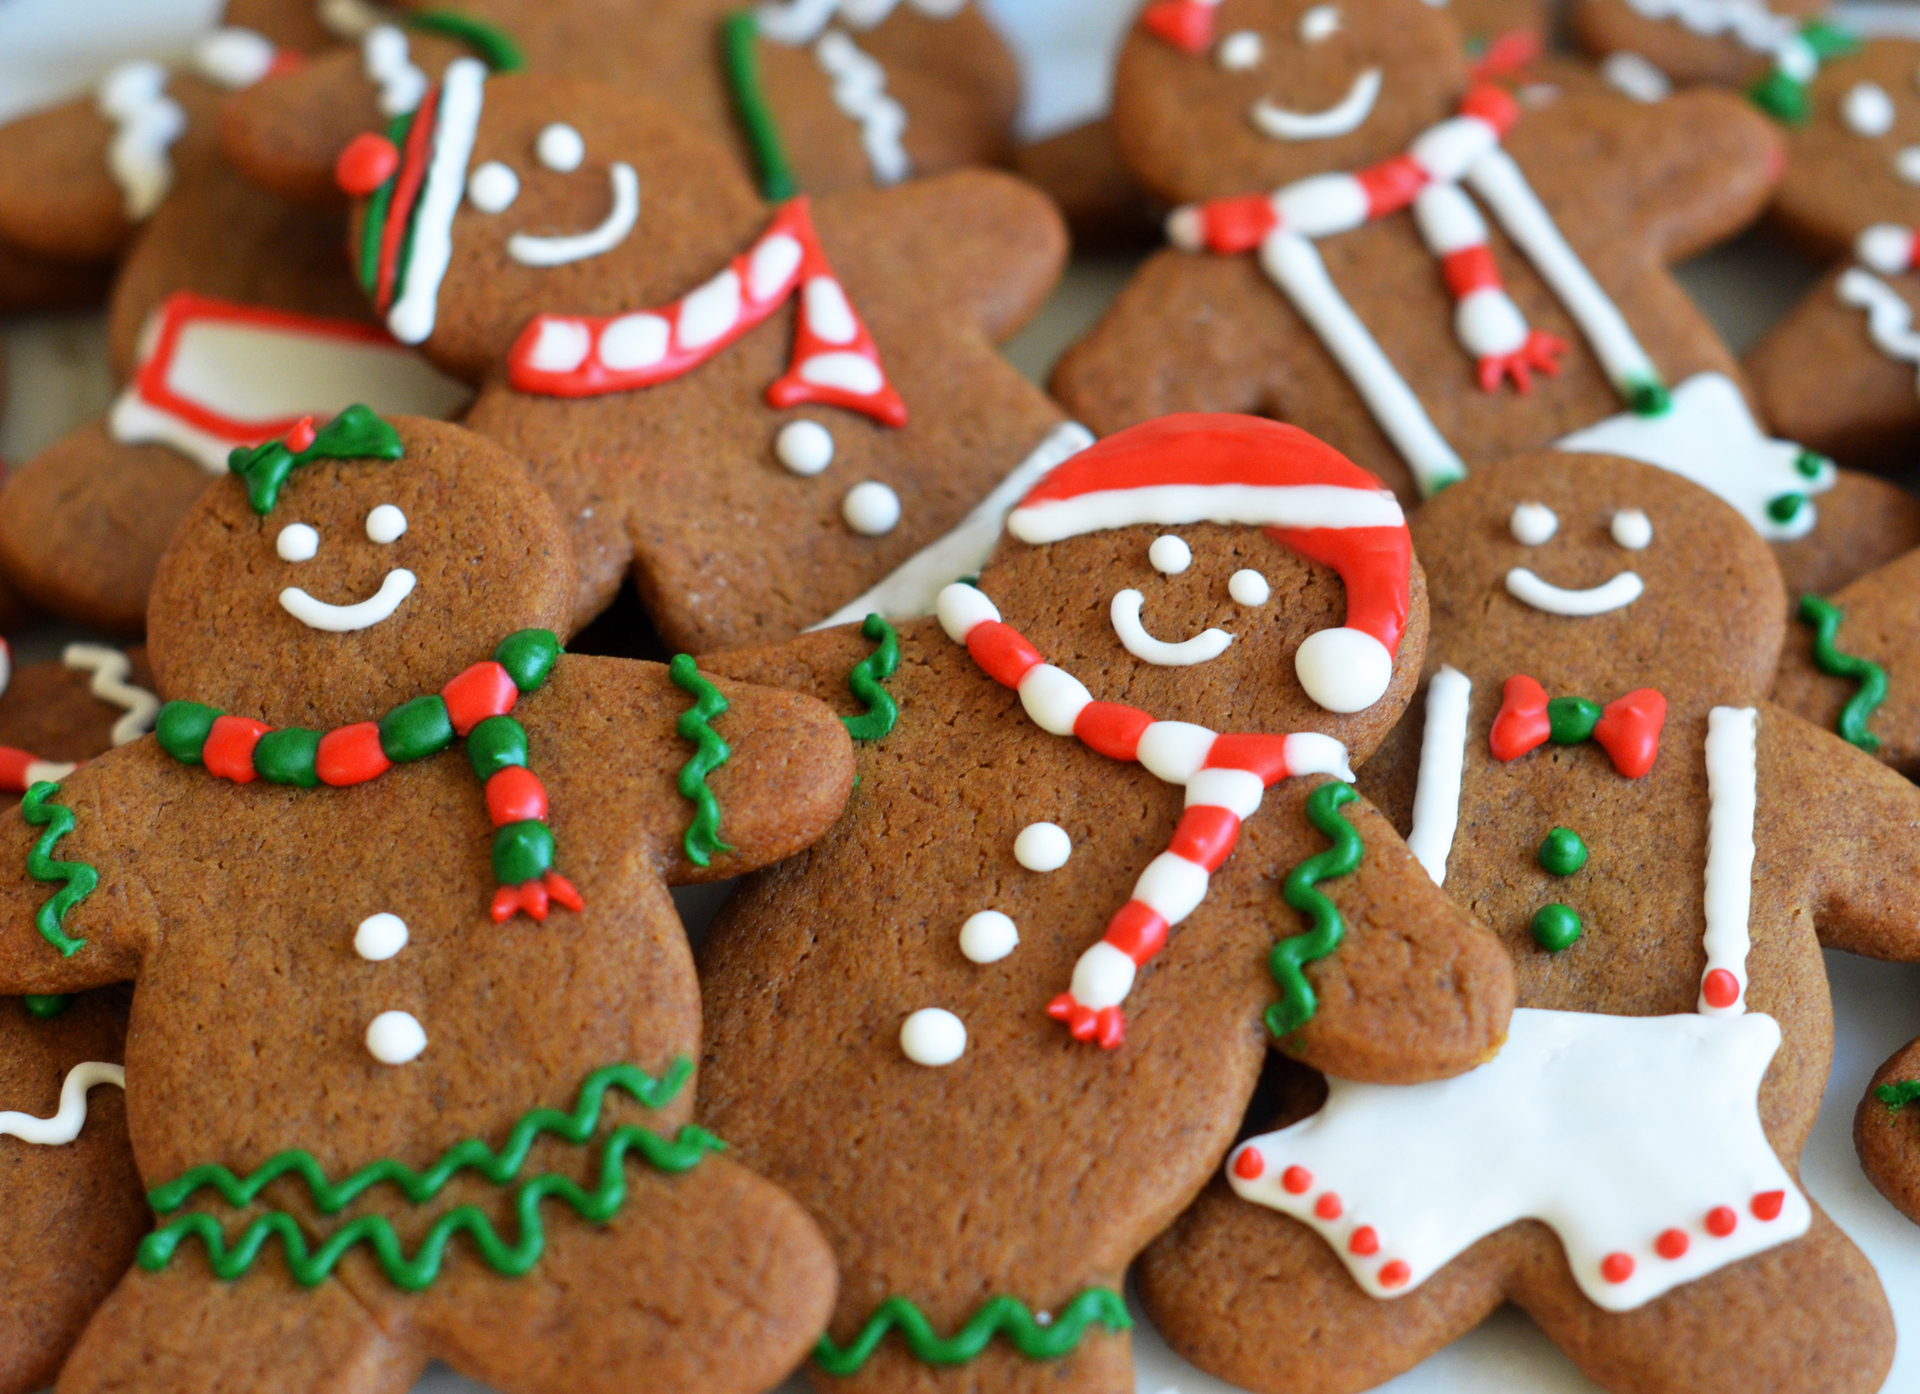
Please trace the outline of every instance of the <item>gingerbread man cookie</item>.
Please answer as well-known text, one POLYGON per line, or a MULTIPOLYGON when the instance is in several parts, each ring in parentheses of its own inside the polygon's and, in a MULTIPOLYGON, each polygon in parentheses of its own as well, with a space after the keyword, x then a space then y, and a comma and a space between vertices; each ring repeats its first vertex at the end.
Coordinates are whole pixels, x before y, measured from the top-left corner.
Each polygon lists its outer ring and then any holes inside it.
POLYGON ((1809 108, 1808 89, 1825 62, 1851 51, 1856 41, 1819 17, 1827 7, 1818 0, 1607 0, 1575 0, 1569 14, 1573 35, 1583 49, 1621 73, 1638 69, 1666 83, 1704 83, 1743 89, 1756 104, 1786 122, 1804 121, 1809 108))
POLYGON ((1104 320, 1055 371, 1055 395, 1098 432, 1174 409, 1253 410, 1297 423, 1351 454, 1411 503, 1484 462, 1557 443, 1644 459, 1697 479, 1726 498, 1769 540, 1806 539, 1824 574, 1857 574, 1920 538, 1920 510, 1900 510, 1901 494, 1765 433, 1749 412, 1731 355, 1673 280, 1667 265, 1735 231, 1759 211, 1778 172, 1778 136, 1764 117, 1727 92, 1692 91, 1651 106, 1594 85, 1521 87, 1532 107, 1497 86, 1468 84, 1457 33, 1446 13, 1404 0, 1355 0, 1308 6, 1293 0, 1187 0, 1206 22, 1195 45, 1143 26, 1128 39, 1117 78, 1115 119, 1123 153, 1149 188, 1182 205, 1168 221, 1175 247, 1149 260, 1104 320), (1898 539, 1815 525, 1824 508, 1840 519, 1898 513, 1908 526, 1898 539))
POLYGON ((1362 778, 1438 883, 1481 916, 1512 952, 1521 987, 1508 1041, 1490 1063, 1447 1081, 1390 1089, 1327 1072, 1324 1107, 1305 1104, 1233 1153, 1221 1180, 1148 1254, 1139 1271, 1146 1305, 1175 1348, 1216 1375, 1256 1391, 1371 1387, 1466 1333, 1506 1301, 1516 1303, 1606 1390, 1878 1390, 1893 1352, 1891 1317, 1868 1262, 1802 1193, 1794 1173, 1826 1080, 1832 1030, 1821 945, 1902 958, 1919 953, 1907 889, 1920 874, 1920 791, 1766 697, 1782 639, 1785 605, 1774 561, 1736 513, 1681 477, 1614 456, 1530 454, 1475 472, 1412 519, 1433 603, 1424 718, 1399 727, 1362 778))
POLYGON ((1241 416, 1181 416, 1146 424, 1093 445, 1026 494, 977 586, 957 582, 941 594, 937 618, 824 632, 778 646, 711 656, 715 669, 838 699, 861 743, 859 787, 836 829, 806 854, 747 881, 713 927, 702 957, 707 1027, 701 1118, 801 1200, 826 1228, 842 1267, 842 1295, 813 1371, 823 1387, 1114 1390, 1132 1380, 1120 1282, 1134 1254, 1185 1205, 1230 1144, 1269 1047, 1370 1079, 1404 1082, 1466 1070, 1504 1037, 1511 981, 1504 953, 1432 884, 1384 821, 1343 782, 1389 730, 1410 693, 1424 632, 1424 592, 1397 503, 1368 475, 1297 429, 1241 416))
POLYGON ((459 428, 352 409, 324 426, 255 449, 197 502, 162 564, 150 617, 151 658, 164 696, 156 732, 31 792, 10 829, 12 932, 0 946, 0 987, 50 993, 134 980, 128 1101, 156 1228, 66 1364, 63 1388, 389 1389, 409 1385, 433 1357, 500 1388, 761 1390, 776 1382, 812 1342, 833 1301, 832 1258, 806 1214, 689 1123, 700 1008, 692 961, 666 885, 733 874, 794 853, 833 822, 854 774, 845 728, 809 698, 710 680, 693 668, 565 656, 556 639, 575 593, 564 532, 548 501, 499 448, 459 428))

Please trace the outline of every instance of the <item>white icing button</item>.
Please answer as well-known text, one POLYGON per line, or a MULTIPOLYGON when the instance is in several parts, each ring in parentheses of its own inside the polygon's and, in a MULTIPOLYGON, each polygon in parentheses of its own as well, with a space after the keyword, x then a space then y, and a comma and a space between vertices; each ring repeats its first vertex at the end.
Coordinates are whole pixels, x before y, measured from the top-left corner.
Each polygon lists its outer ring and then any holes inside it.
POLYGON ((372 962, 382 962, 392 958, 408 943, 409 933, 406 925, 398 916, 388 912, 380 912, 368 917, 359 924, 353 942, 356 953, 365 960, 372 962))
POLYGON ((1636 509, 1623 509, 1614 514, 1610 528, 1612 538, 1621 548, 1629 550, 1643 550, 1651 543, 1653 534, 1651 523, 1644 511, 1636 509))
POLYGON ((520 187, 518 177, 510 167, 498 161, 488 161, 474 170, 468 181, 468 197, 471 204, 482 213, 495 214, 505 211, 516 200, 520 187))
POLYGON ((390 504, 381 504, 372 509, 367 516, 365 526, 367 537, 377 544, 390 544, 406 533, 408 525, 405 515, 397 506, 390 504))
POLYGON ((1891 97, 1879 84, 1869 81, 1862 81, 1853 85, 1842 98, 1841 113, 1845 124, 1856 134, 1867 137, 1875 137, 1886 134, 1894 125, 1896 114, 1891 97))
POLYGON ((1234 573, 1228 583, 1229 595, 1236 603, 1251 607, 1263 605, 1270 598, 1270 586, 1262 573, 1251 569, 1242 569, 1234 573))
POLYGON ((949 1011, 938 1008, 924 1008, 909 1015, 902 1025, 900 1033, 901 1048, 908 1059, 918 1064, 933 1067, 948 1065, 959 1059, 966 1047, 966 1030, 959 1018, 949 1011))
POLYGON ((1341 28, 1340 12, 1336 6, 1328 4, 1312 6, 1301 15, 1297 31, 1302 42, 1310 44, 1323 41, 1341 28))
POLYGON ((1150 546, 1148 556, 1150 563, 1157 572, 1170 575, 1182 573, 1190 566, 1192 558, 1189 546, 1179 536, 1165 535, 1155 539, 1150 546))
POLYGON ((365 1041, 369 1053, 382 1064, 397 1065, 408 1063, 419 1056, 426 1047, 427 1038, 423 1028, 416 1018, 404 1011, 393 1010, 381 1013, 367 1026, 365 1041))
POLYGON ((535 152, 540 163, 548 169, 563 173, 570 172, 578 168, 584 160, 584 140, 576 129, 565 123, 552 123, 542 129, 536 139, 535 152))
POLYGON ((1537 502, 1523 502, 1515 507, 1510 518, 1510 530, 1516 541, 1528 546, 1542 545, 1554 535, 1558 527, 1558 517, 1546 506, 1537 502))
POLYGON ((1258 32, 1251 30, 1240 30, 1229 34, 1221 40, 1216 51, 1216 61, 1223 70, 1236 72, 1247 71, 1257 66, 1263 57, 1263 40, 1258 32))
POLYGON ((1894 163, 1896 176, 1904 183, 1913 184, 1920 184, 1920 146, 1910 146, 1902 148, 1895 156, 1894 163))
POLYGON ((1038 872, 1050 872, 1065 864, 1071 854, 1071 839, 1062 827, 1050 822, 1039 822, 1026 826, 1016 837, 1014 847, 1015 860, 1024 868, 1038 872))
POLYGON ((282 529, 276 539, 276 552, 284 562, 301 562, 313 558, 317 552, 319 537, 317 530, 305 523, 292 523, 282 529))
POLYGON ((1369 707, 1384 694, 1392 678, 1393 657, 1374 635, 1342 626, 1310 634, 1296 651, 1296 673, 1309 696, 1325 710, 1343 713, 1359 711, 1369 707))
POLYGON ((783 426, 776 437, 775 452, 778 459, 786 468, 799 475, 812 476, 821 473, 833 461, 835 442, 829 430, 815 421, 802 419, 790 422, 783 426))
POLYGON ((866 481, 852 487, 845 495, 842 506, 843 519, 851 529, 866 536, 880 536, 889 532, 900 522, 901 506, 897 494, 887 485, 874 481, 866 481))
POLYGON ((987 964, 999 961, 1009 955, 1019 942, 1016 926, 1010 917, 1001 912, 989 910, 975 913, 962 926, 959 941, 961 951, 967 959, 977 964, 987 964))

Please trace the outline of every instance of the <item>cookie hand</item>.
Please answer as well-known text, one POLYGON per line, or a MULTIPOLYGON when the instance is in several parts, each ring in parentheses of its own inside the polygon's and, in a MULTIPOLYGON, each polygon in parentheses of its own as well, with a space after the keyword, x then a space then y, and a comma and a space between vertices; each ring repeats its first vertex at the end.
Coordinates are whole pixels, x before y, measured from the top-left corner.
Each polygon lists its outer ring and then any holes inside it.
POLYGON ((1507 353, 1481 355, 1478 364, 1478 379, 1483 391, 1491 392, 1497 389, 1503 378, 1510 377, 1518 391, 1525 394, 1531 389, 1531 373, 1536 370, 1548 376, 1557 376, 1561 367, 1558 356, 1568 351, 1566 341, 1540 330, 1530 329, 1524 342, 1519 348, 1507 353))

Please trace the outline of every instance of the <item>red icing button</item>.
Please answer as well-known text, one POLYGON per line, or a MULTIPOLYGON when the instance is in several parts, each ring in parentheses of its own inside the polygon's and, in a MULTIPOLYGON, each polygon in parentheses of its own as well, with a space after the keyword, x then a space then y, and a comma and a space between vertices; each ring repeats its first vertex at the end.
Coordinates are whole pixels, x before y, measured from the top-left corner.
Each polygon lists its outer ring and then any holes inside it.
POLYGON ((1635 1267, 1634 1260, 1627 1254, 1616 1252, 1608 1255, 1603 1259, 1600 1266, 1602 1275, 1608 1282, 1618 1284, 1626 1281, 1632 1276, 1635 1267))
POLYGON ((1713 1008, 1728 1008, 1738 1001, 1740 994, 1738 979, 1728 969, 1716 968, 1706 974, 1702 986, 1702 997, 1713 1008))
POLYGON ((1785 1193, 1782 1189, 1755 1194, 1751 1203, 1751 1209, 1755 1217, 1763 1221, 1771 1221, 1779 1217, 1782 1211, 1785 1193))
POLYGON ((1385 1264, 1378 1270, 1377 1279, 1381 1286, 1387 1288, 1396 1288, 1406 1283, 1410 1277, 1410 1269, 1408 1264, 1400 1260, 1392 1260, 1385 1264))
POLYGON ((1689 1238, 1681 1229, 1670 1228, 1660 1233, 1655 1242, 1656 1252, 1663 1258, 1671 1260, 1679 1259, 1687 1253, 1690 1246, 1689 1238))
POLYGON ((1716 1237, 1724 1237, 1732 1233, 1737 1225, 1737 1214, 1730 1206, 1719 1206, 1709 1211, 1705 1219, 1705 1227, 1710 1234, 1716 1237))
POLYGON ((1247 1181, 1257 1179, 1264 1171, 1263 1159, 1256 1149, 1249 1147, 1240 1152, 1233 1161, 1233 1171, 1236 1176, 1247 1181))
POLYGON ((1328 1221, 1337 1220, 1343 1214, 1344 1208, 1338 1194, 1330 1191, 1325 1193, 1315 1202, 1314 1212, 1317 1217, 1328 1221))
POLYGON ((1305 1193, 1312 1186, 1313 1176, 1305 1167, 1295 1165, 1289 1167, 1283 1172, 1281 1180, 1282 1187, 1289 1193, 1297 1195, 1305 1193))
POLYGON ((334 171, 335 183, 351 197, 364 197, 369 195, 394 174, 400 163, 399 151, 390 140, 374 132, 363 132, 347 144, 337 158, 334 171))
POLYGON ((1380 1247, 1376 1231, 1372 1226, 1361 1226, 1353 1232, 1349 1242, 1349 1251, 1358 1256, 1364 1257, 1374 1255, 1380 1247))

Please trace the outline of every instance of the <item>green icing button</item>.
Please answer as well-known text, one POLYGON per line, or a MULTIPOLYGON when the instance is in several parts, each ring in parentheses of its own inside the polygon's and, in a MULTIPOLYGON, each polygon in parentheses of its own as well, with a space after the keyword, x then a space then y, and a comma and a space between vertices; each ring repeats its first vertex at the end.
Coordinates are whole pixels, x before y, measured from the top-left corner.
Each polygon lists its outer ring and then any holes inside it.
POLYGON ((1539 865, 1555 876, 1568 876, 1580 870, 1588 859, 1588 849, 1580 837, 1571 830, 1563 827, 1556 827, 1550 831, 1540 845, 1537 854, 1539 865))
POLYGON ((1556 903, 1543 906, 1534 916, 1531 927, 1536 942, 1545 950, 1556 953, 1569 947, 1580 937, 1581 927, 1579 916, 1568 906, 1556 903))

